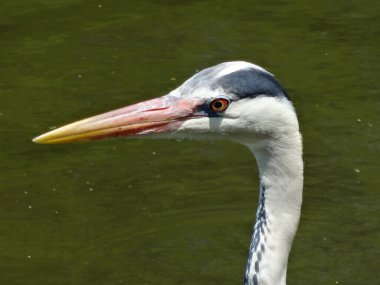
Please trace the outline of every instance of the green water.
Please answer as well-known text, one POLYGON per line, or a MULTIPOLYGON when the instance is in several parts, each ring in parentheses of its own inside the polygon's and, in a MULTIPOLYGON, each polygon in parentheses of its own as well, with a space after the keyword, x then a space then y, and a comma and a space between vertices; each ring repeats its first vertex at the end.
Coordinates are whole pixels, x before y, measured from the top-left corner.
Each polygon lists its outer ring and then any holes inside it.
POLYGON ((378 284, 380 263, 380 177, 379 173, 380 103, 379 97, 380 57, 380 3, 373 1, 200 1, 129 1, 15 0, 2 3, 0 14, 0 191, 0 284, 241 284, 258 194, 257 168, 254 159, 245 147, 226 142, 126 140, 122 139, 67 145, 34 145, 31 139, 55 126, 167 93, 196 71, 220 62, 241 59, 254 62, 273 72, 290 93, 298 112, 304 140, 306 166, 303 213, 289 262, 288 284, 378 284))

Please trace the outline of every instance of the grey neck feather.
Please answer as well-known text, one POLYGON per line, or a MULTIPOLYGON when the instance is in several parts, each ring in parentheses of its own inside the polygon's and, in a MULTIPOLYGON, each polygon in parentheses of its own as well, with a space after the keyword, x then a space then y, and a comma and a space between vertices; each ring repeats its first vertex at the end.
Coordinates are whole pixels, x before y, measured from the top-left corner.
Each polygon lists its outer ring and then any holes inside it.
POLYGON ((251 145, 248 146, 255 155, 259 167, 260 175, 260 195, 252 239, 250 247, 244 281, 244 285, 286 285, 286 275, 289 252, 298 226, 302 201, 303 173, 302 150, 301 138, 299 132, 294 136, 270 141, 259 147, 251 145), (292 145, 292 149, 284 152, 284 147, 292 145))

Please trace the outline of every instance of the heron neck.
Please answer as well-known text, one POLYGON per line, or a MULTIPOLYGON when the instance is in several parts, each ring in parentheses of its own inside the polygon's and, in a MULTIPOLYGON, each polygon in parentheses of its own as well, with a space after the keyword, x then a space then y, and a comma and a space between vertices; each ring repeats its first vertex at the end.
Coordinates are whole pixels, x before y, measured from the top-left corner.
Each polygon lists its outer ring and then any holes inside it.
POLYGON ((297 133, 291 136, 286 136, 279 139, 272 139, 259 146, 248 145, 254 154, 258 164, 260 175, 260 191, 259 202, 249 254, 246 271, 244 285, 285 285, 288 259, 292 243, 298 226, 302 201, 303 175, 302 146, 300 133, 297 133))

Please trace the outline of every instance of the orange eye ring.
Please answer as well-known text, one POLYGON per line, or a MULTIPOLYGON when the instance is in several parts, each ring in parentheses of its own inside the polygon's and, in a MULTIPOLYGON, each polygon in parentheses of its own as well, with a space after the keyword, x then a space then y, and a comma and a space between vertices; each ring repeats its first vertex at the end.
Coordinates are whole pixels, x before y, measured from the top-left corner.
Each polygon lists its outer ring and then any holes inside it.
POLYGON ((229 99, 225 98, 218 98, 211 101, 210 106, 211 110, 213 110, 215 112, 221 112, 227 109, 230 103, 229 99))

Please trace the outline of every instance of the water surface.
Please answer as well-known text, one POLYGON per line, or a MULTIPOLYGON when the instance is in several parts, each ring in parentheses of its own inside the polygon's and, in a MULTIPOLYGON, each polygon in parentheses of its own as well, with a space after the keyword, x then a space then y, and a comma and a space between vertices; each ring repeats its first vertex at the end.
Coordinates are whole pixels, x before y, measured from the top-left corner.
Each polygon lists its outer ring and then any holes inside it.
POLYGON ((228 60, 247 60, 263 66, 274 73, 291 95, 299 116, 305 147, 305 185, 302 217, 289 262, 288 284, 376 284, 378 280, 380 245, 380 193, 379 162, 380 106, 378 80, 380 76, 379 32, 380 28, 378 13, 380 5, 373 1, 321 1, 313 3, 301 1, 227 1, 59 1, 14 1, 3 3, 0 15, 0 150, 1 171, 0 284, 241 284, 258 194, 257 168, 254 159, 245 147, 228 142, 160 141, 119 139, 70 145, 44 146, 31 144, 31 138, 54 127, 94 114, 165 94, 200 69, 228 60))

